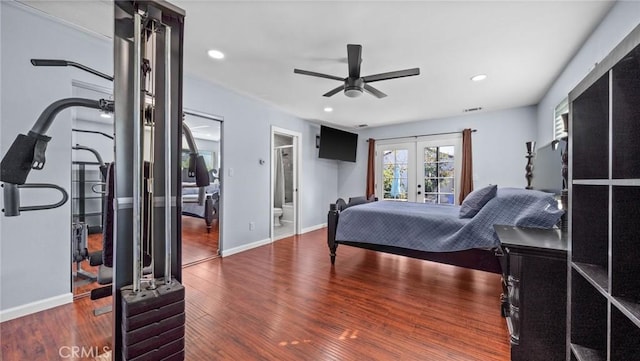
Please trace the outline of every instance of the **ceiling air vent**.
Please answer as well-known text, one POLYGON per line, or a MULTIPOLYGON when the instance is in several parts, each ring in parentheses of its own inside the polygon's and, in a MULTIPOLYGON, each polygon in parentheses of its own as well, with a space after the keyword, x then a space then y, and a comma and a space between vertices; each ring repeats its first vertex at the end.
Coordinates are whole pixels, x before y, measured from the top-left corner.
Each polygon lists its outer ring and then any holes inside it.
POLYGON ((464 112, 472 112, 482 110, 482 107, 473 107, 475 108, 470 108, 464 109, 464 112))

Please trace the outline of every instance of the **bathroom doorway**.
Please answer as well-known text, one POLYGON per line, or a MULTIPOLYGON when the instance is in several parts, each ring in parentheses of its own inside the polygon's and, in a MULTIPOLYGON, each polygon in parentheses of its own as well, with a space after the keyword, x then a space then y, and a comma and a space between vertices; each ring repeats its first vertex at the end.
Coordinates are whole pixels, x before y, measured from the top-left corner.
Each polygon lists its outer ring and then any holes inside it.
POLYGON ((271 178, 271 214, 270 218, 271 230, 271 239, 273 241, 295 235, 300 233, 299 195, 300 187, 299 181, 300 165, 300 143, 301 134, 299 133, 276 127, 272 127, 271 178))

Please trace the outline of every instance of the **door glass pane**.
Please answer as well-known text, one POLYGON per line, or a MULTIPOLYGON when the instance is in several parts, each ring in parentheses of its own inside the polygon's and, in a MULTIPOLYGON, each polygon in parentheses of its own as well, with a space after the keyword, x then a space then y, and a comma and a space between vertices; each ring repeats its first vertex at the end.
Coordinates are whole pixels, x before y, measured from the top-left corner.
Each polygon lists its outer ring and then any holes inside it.
POLYGON ((389 149, 383 151, 383 199, 388 200, 407 200, 408 168, 408 149, 389 149))
POLYGON ((432 193, 437 192, 438 186, 438 179, 436 178, 425 177, 424 188, 425 186, 425 192, 430 193, 432 193))
POLYGON ((424 196, 423 201, 427 203, 450 204, 454 204, 455 184, 455 165, 454 158, 455 146, 440 146, 438 147, 424 147, 424 196))

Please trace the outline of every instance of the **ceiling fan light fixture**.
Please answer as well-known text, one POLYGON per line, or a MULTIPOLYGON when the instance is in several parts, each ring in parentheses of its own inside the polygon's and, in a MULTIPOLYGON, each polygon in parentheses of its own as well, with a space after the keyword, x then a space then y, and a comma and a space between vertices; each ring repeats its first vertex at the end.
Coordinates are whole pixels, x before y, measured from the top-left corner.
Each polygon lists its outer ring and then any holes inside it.
POLYGON ((364 90, 364 80, 361 78, 347 78, 345 81, 344 92, 347 97, 353 98, 361 96, 364 90))
POLYGON ((331 107, 325 107, 324 110, 326 112, 332 112, 333 110, 333 108, 331 107))
POLYGON ((357 44, 347 44, 347 58, 349 74, 345 79, 337 76, 309 71, 294 68, 294 73, 299 74, 323 78, 341 81, 345 84, 326 92, 323 96, 330 97, 342 91, 348 97, 353 98, 361 96, 365 91, 378 99, 388 96, 368 83, 410 76, 420 75, 419 68, 406 69, 370 75, 362 77, 360 73, 360 67, 362 60, 361 54, 362 46, 357 44))
POLYGON ((350 88, 345 88, 344 94, 348 97, 354 98, 362 95, 363 91, 361 88, 357 87, 348 87, 350 88))

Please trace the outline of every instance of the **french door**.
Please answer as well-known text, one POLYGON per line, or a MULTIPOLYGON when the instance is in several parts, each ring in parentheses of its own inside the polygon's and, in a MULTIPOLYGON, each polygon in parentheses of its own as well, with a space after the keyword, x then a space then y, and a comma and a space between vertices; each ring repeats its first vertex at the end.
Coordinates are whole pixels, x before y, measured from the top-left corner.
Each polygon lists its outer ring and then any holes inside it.
POLYGON ((376 193, 380 199, 386 200, 444 204, 457 204, 457 189, 459 191, 461 162, 461 135, 455 135, 421 137, 413 141, 398 143, 386 143, 382 141, 376 145, 376 193))

